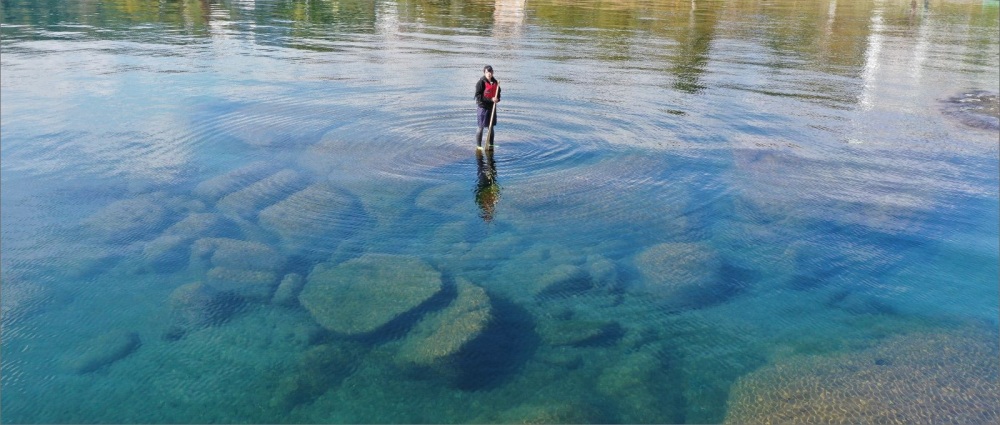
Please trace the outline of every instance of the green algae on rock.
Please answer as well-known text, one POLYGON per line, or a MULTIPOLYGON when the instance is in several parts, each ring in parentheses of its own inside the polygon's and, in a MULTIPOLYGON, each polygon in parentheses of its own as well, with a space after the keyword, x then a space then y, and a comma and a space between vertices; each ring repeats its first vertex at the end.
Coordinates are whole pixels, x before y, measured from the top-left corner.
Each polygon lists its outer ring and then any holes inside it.
POLYGON ((396 357, 397 362, 422 366, 442 366, 448 358, 459 353, 464 346, 477 337, 485 330, 492 318, 492 309, 489 297, 483 289, 460 278, 456 281, 457 295, 450 305, 442 310, 429 315, 419 322, 406 338, 396 357))
POLYGON ((442 290, 441 274, 416 257, 382 254, 367 254, 361 257, 335 265, 324 263, 317 265, 307 277, 305 286, 299 296, 300 302, 322 326, 332 331, 349 335, 357 335, 373 332, 404 313, 414 309, 442 290))
POLYGON ((996 331, 985 332, 956 330, 937 333, 916 333, 893 337, 878 345, 859 352, 828 356, 792 357, 744 376, 735 383, 730 394, 726 423, 951 423, 959 424, 996 423, 1000 418, 999 353, 996 331))

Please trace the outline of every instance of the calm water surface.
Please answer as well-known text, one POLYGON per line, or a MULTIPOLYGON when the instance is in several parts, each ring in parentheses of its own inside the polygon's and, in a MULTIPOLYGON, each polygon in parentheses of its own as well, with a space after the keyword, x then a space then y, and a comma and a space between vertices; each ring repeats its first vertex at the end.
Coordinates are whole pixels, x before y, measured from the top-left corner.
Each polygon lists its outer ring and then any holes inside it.
POLYGON ((705 423, 734 422, 991 422, 1000 416, 998 381, 998 86, 1000 82, 1000 14, 995 0, 440 1, 234 0, 2 0, 2 363, 2 420, 9 423, 148 422, 522 422, 705 423), (494 153, 476 156, 473 88, 485 63, 493 64, 503 91, 494 153))

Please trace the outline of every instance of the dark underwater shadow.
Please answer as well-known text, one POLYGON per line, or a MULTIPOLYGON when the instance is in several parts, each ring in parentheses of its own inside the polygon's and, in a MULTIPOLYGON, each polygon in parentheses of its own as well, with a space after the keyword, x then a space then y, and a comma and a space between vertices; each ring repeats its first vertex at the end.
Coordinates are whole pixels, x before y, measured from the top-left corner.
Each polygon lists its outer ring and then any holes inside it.
POLYGON ((455 386, 462 390, 471 391, 488 390, 500 386, 520 370, 536 351, 540 343, 539 336, 534 332, 535 325, 530 313, 522 307, 500 297, 490 296, 494 318, 483 333, 468 344, 457 359, 457 363, 460 373, 455 382, 455 386))

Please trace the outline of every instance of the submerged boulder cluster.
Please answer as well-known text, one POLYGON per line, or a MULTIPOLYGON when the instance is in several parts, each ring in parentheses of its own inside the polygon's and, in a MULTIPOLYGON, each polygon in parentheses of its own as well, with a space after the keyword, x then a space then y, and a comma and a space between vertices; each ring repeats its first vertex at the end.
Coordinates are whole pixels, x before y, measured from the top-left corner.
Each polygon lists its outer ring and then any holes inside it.
POLYGON ((160 192, 148 193, 113 202, 82 220, 80 226, 83 234, 118 251, 138 253, 143 260, 132 270, 142 273, 182 273, 196 282, 176 288, 168 302, 170 315, 165 336, 171 340, 195 329, 222 322, 236 310, 235 306, 248 302, 297 306, 299 293, 305 282, 292 260, 323 258, 335 250, 346 235, 365 221, 365 213, 350 194, 310 180, 305 174, 289 169, 277 169, 263 162, 255 162, 205 180, 195 185, 188 196, 160 192))
POLYGON ((207 263, 206 282, 217 290, 231 292, 248 299, 269 300, 279 281, 279 274, 285 259, 274 249, 264 243, 223 238, 204 238, 196 241, 192 248, 192 257, 207 263))
POLYGON ((828 356, 796 357, 783 360, 742 377, 734 384, 730 396, 726 423, 952 423, 958 424, 995 423, 1000 419, 1000 364, 996 361, 1000 353, 996 331, 971 331, 917 333, 893 337, 874 347, 858 352, 828 356))

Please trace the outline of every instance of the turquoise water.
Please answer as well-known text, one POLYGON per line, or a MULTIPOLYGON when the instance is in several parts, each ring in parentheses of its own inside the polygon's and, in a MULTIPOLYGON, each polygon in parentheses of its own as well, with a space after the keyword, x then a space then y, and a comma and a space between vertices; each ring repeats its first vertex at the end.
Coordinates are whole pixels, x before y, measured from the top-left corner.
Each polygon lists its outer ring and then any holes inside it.
POLYGON ((0 253, 2 314, 1 407, 5 423, 389 423, 512 423, 931 422, 988 423, 1000 417, 998 348, 1000 257, 1000 126, 996 103, 1000 74, 1000 12, 991 1, 604 1, 50 1, 2 1, 0 253), (494 66, 503 91, 494 152, 476 154, 473 88, 485 62, 494 66))

